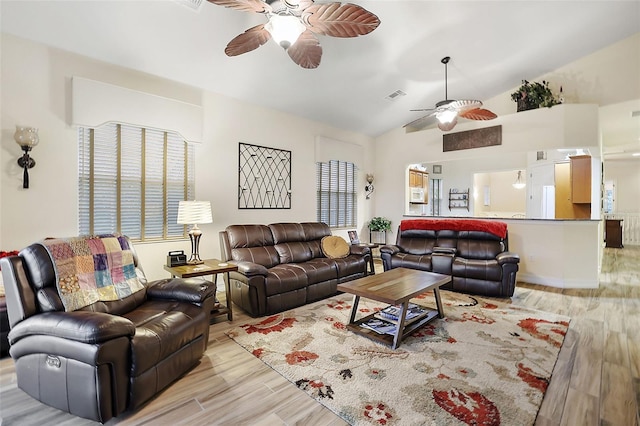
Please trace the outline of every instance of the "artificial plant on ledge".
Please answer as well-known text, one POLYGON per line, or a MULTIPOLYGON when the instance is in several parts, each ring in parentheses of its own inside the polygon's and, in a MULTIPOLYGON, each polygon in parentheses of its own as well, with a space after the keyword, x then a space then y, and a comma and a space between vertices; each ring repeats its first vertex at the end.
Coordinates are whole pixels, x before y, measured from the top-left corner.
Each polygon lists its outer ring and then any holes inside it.
POLYGON ((544 107, 550 107, 562 103, 562 87, 560 87, 560 96, 555 96, 549 87, 549 82, 543 80, 542 83, 538 82, 530 82, 526 80, 522 80, 522 84, 516 91, 511 94, 511 99, 517 103, 517 111, 522 111, 544 107))

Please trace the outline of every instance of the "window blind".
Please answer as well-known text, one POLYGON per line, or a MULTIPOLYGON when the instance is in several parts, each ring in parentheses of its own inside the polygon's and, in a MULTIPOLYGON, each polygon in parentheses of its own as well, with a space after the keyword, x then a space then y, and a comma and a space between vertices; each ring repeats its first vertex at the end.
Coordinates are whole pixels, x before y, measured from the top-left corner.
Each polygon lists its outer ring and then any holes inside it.
POLYGON ((317 220, 325 223, 332 227, 352 227, 357 225, 357 193, 356 189, 357 173, 357 168, 354 163, 334 160, 317 163, 317 220))
POLYGON ((79 229, 81 234, 97 234, 119 232, 135 240, 156 240, 174 237, 186 237, 186 226, 177 224, 178 201, 194 199, 194 147, 188 144, 176 133, 121 124, 109 123, 94 129, 83 127, 78 128, 79 150, 79 229))

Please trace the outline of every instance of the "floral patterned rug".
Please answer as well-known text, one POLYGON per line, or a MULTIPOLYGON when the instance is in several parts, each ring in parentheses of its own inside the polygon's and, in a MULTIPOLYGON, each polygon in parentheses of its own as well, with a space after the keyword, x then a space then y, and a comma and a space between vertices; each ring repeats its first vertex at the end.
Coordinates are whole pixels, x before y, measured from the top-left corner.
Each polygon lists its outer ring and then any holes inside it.
MULTIPOLYGON (((296 309, 240 325, 226 333, 236 342, 350 424, 361 425, 530 425, 534 422, 548 384, 570 321, 568 317, 524 308, 502 301, 441 291, 446 318, 432 321, 404 340, 396 350, 346 330, 353 296, 344 294, 296 309)), ((363 298, 359 302, 359 317, 386 306, 363 298)), ((411 300, 420 305, 436 308, 433 295, 411 300)))

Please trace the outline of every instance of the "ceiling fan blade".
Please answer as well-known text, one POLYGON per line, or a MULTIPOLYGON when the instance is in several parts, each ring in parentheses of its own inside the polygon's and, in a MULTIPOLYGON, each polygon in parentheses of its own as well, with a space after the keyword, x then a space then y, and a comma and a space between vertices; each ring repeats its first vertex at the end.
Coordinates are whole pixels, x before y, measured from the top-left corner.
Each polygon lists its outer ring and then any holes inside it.
POLYGON ((271 8, 268 4, 261 0, 207 0, 211 3, 233 9, 242 11, 251 12, 262 13, 271 12, 271 8))
POLYGON ((247 30, 230 41, 225 49, 225 53, 229 56, 236 56, 254 50, 267 42, 271 37, 270 33, 264 28, 264 24, 260 24, 247 30))
POLYGON ((322 48, 316 36, 309 30, 305 30, 299 37, 297 41, 287 49, 287 52, 294 62, 304 68, 309 69, 317 68, 320 64, 322 53, 322 48))
POLYGON ((456 126, 457 122, 457 115, 451 122, 445 123, 438 122, 438 128, 443 131, 449 131, 453 129, 456 126))
POLYGON ((489 110, 480 108, 475 108, 470 110, 459 113, 461 117, 472 120, 489 120, 494 119, 498 116, 489 110))
POLYGON ((404 126, 406 134, 408 133, 422 130, 436 123, 437 119, 433 113, 428 115, 424 116, 413 121, 409 123, 404 126))
POLYGON ((467 111, 473 109, 479 108, 483 105, 481 101, 477 100, 455 100, 447 103, 445 108, 455 110, 459 112, 467 111))
POLYGON ((313 4, 306 9, 302 15, 303 20, 314 33, 336 37, 355 37, 367 34, 379 27, 380 21, 378 17, 360 6, 348 3, 343 4, 336 2, 323 4, 313 4))

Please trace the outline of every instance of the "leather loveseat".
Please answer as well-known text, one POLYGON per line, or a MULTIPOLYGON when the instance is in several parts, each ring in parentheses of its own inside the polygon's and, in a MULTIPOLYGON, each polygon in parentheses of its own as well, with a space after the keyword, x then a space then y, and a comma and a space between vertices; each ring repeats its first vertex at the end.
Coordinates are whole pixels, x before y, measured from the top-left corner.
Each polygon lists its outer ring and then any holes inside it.
POLYGON ((508 251, 508 235, 506 223, 497 221, 486 221, 471 219, 418 219, 414 220, 403 220, 399 226, 395 245, 386 245, 379 248, 385 271, 400 267, 409 268, 451 275, 453 280, 442 288, 464 293, 498 297, 511 297, 514 293, 519 260, 519 256, 508 251))
MULTIPOLYGON (((143 404, 198 363, 208 344, 210 314, 215 298, 215 287, 209 282, 178 279, 164 279, 148 283, 128 238, 121 236, 102 236, 97 238, 115 237, 130 260, 127 266, 136 270, 127 272, 137 276, 140 289, 125 297, 107 301, 101 300, 76 310, 67 311, 61 288, 73 284, 57 282, 69 265, 57 264, 51 250, 43 243, 33 244, 20 251, 19 255, 0 259, 6 295, 10 329, 9 336, 10 354, 15 363, 18 387, 43 403, 78 416, 102 422, 143 404)), ((89 265, 85 262, 83 268, 90 268, 94 265, 89 256, 89 265)), ((111 263, 115 248, 107 254, 111 263)))
POLYGON ((278 223, 267 225, 254 224, 244 225, 232 225, 220 232, 221 251, 224 260, 237 265, 238 271, 229 273, 232 301, 253 317, 269 315, 290 309, 337 294, 337 284, 366 276, 370 253, 369 248, 358 246, 350 246, 343 257, 335 258, 325 257, 322 246, 323 238, 331 236, 331 230, 326 224, 317 222, 305 223, 278 223))

